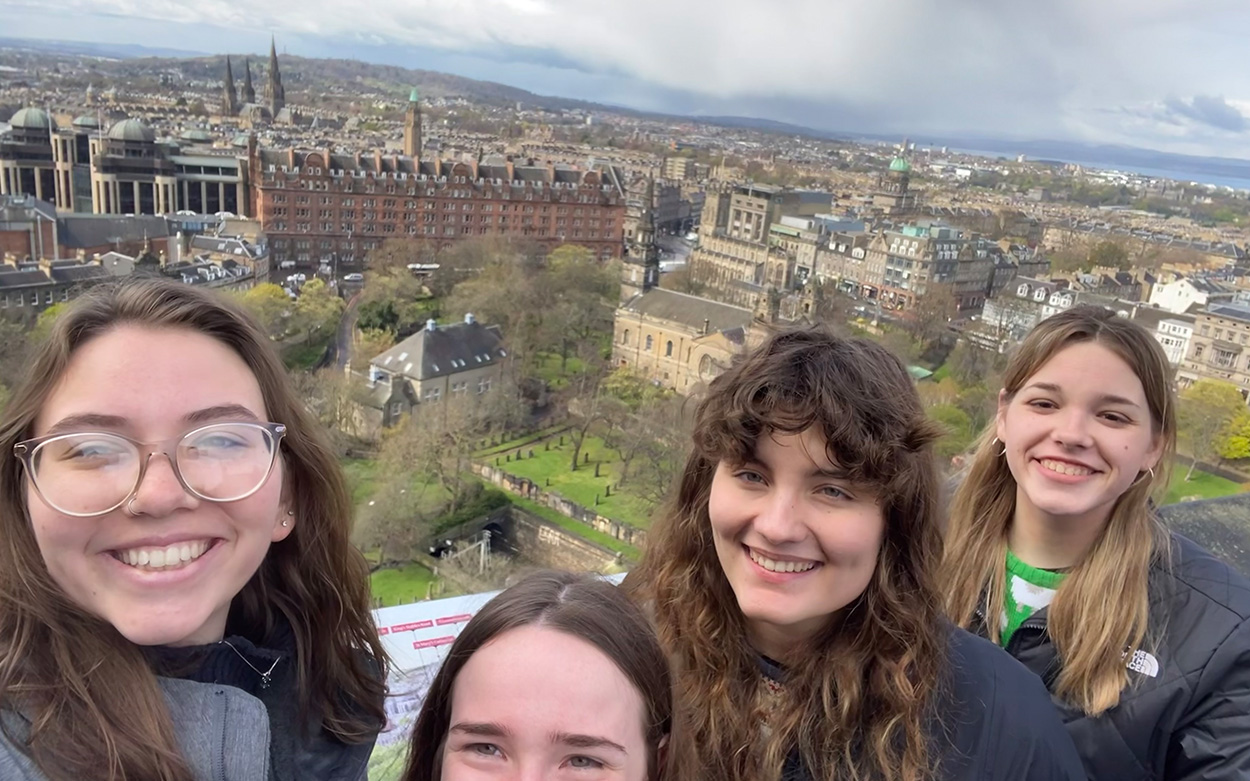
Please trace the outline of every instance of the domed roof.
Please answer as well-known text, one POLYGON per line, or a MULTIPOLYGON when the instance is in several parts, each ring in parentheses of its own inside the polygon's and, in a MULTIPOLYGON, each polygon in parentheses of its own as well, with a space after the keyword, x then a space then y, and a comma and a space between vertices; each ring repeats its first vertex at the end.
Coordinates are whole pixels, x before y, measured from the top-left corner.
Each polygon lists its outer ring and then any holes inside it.
POLYGON ((71 122, 74 127, 85 128, 100 128, 100 123, 96 117, 89 115, 83 115, 76 118, 71 122))
POLYGON ((182 132, 180 136, 181 140, 196 142, 211 142, 213 139, 212 135, 201 129, 196 129, 192 128, 182 132))
POLYGON ((889 167, 889 170, 893 172, 910 172, 912 169, 910 163, 905 159, 901 157, 894 158, 889 167))
POLYGON ((56 129, 56 124, 43 109, 35 107, 28 107, 18 110, 12 117, 9 123, 13 128, 36 129, 56 129))
POLYGON ((108 139, 120 141, 151 143, 155 141, 155 134, 152 130, 136 119, 126 119, 116 123, 108 132, 108 139))

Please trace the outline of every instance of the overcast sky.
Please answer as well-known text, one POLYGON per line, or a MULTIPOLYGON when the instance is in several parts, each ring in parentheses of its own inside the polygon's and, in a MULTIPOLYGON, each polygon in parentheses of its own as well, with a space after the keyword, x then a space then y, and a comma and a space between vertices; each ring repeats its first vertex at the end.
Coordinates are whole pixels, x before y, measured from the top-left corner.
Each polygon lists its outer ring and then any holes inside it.
POLYGON ((686 114, 731 114, 766 117, 836 131, 894 133, 923 142, 925 135, 951 134, 1118 143, 1185 153, 1250 157, 1250 68, 1245 54, 1250 35, 1250 3, 1246 0, 370 0, 366 3, 332 0, 0 0, 0 35, 141 44, 215 52, 267 52, 270 31, 283 51, 308 56, 340 56, 451 72, 552 94, 686 114))

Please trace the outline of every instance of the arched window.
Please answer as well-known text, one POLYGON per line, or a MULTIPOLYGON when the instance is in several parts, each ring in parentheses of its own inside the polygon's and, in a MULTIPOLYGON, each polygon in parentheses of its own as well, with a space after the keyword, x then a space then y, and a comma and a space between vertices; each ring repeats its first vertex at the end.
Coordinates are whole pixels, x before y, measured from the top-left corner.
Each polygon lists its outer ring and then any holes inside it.
POLYGON ((665 357, 671 357, 673 353, 673 342, 670 340, 666 342, 666 346, 665 357))
POLYGON ((625 329, 623 333, 622 340, 622 345, 628 345, 630 333, 629 329, 625 329))
POLYGON ((645 350, 650 351, 653 347, 653 335, 647 335, 645 342, 645 350))

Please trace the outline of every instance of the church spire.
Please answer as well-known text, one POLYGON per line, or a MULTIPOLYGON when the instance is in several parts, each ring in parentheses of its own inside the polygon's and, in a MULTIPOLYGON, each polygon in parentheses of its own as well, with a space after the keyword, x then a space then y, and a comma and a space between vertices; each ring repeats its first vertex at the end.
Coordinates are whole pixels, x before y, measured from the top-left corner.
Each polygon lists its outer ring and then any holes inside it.
POLYGON ((276 43, 272 35, 268 80, 266 88, 266 99, 272 117, 276 118, 277 114, 285 107, 285 96, 280 74, 276 49, 276 43))
POLYGON ((245 74, 242 95, 242 102, 249 104, 254 104, 256 100, 255 90, 252 81, 250 69, 250 59, 245 57, 245 74))
POLYGON ((621 299, 622 305, 637 295, 642 294, 658 286, 660 273, 659 250, 655 241, 654 200, 654 178, 648 175, 642 200, 641 210, 633 238, 628 244, 622 268, 621 289, 621 299))
POLYGON ((230 57, 227 54, 226 63, 226 71, 223 92, 221 110, 224 115, 229 116, 235 116, 239 109, 237 95, 232 72, 230 57))

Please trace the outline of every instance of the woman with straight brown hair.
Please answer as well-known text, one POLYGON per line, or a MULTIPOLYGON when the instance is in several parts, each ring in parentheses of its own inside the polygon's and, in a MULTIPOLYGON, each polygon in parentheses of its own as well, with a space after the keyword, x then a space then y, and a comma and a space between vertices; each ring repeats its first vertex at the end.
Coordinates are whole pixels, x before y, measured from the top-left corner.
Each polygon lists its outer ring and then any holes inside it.
POLYGON ((1193 543, 1167 531, 1154 511, 1151 496, 1166 489, 1177 433, 1171 369, 1159 344, 1145 328, 1104 308, 1083 306, 1052 316, 1035 327, 1016 350, 1007 369, 995 423, 984 434, 952 503, 943 575, 947 609, 955 621, 996 642, 1041 677, 1049 689, 1094 781, 1243 781, 1250 778, 1250 583, 1193 543))
POLYGON ((405 781, 459 781, 463 779, 567 779, 581 781, 667 781, 666 758, 672 727, 672 693, 667 662, 645 617, 615 586, 592 576, 539 571, 496 596, 471 619, 452 646, 425 699, 414 730, 405 781))
POLYGON ((898 779, 902 781, 1082 779, 1078 760, 1039 683, 998 649, 944 621, 934 579, 940 555, 938 479, 931 447, 939 431, 926 417, 906 369, 887 349, 863 339, 843 339, 817 327, 774 334, 712 381, 696 410, 692 448, 671 505, 651 529, 643 561, 624 585, 651 612, 678 682, 680 727, 687 739, 673 745, 676 778, 733 781, 898 779))
POLYGON ((320 428, 307 414, 268 338, 235 306, 206 291, 166 280, 146 278, 94 289, 60 317, 0 419, 0 778, 135 781, 363 779, 372 744, 384 721, 385 658, 371 618, 365 562, 348 540, 351 508, 343 476, 320 428))

